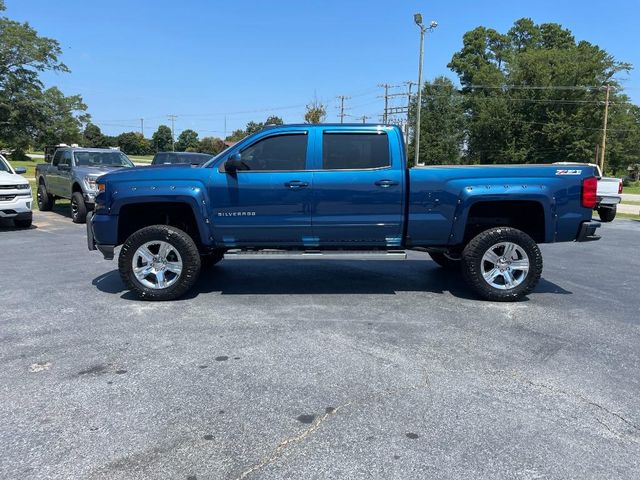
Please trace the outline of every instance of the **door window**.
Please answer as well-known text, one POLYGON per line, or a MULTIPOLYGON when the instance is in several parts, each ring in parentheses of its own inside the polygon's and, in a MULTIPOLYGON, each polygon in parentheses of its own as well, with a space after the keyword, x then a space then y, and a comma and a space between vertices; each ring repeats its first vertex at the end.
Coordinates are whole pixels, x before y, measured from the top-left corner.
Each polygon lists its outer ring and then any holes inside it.
POLYGON ((69 151, 64 151, 63 154, 62 158, 59 162, 59 165, 65 165, 70 166, 71 164, 71 152, 69 151))
POLYGON ((56 167, 59 163, 63 156, 63 151, 61 150, 57 150, 59 151, 56 151, 52 161, 52 165, 56 167))
POLYGON ((323 133, 323 169, 376 169, 390 166, 389 144, 386 133, 323 133))
POLYGON ((307 134, 289 134, 263 138, 240 152, 243 165, 243 170, 254 171, 294 171, 305 170, 307 150, 307 134))

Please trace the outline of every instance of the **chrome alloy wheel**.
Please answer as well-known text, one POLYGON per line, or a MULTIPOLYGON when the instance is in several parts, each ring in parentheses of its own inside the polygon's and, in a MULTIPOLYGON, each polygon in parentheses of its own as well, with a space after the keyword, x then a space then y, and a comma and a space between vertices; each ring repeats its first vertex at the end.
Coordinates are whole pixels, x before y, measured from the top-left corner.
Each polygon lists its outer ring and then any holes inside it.
POLYGON ((528 256, 522 248, 515 243, 509 242, 500 242, 490 247, 483 256, 481 262, 481 272, 484 279, 491 287, 502 290, 508 290, 518 287, 525 279, 529 271, 530 264, 528 256))
POLYGON ((77 201, 73 198, 71 200, 71 210, 72 218, 75 219, 78 217, 78 209, 79 209, 77 201))
POLYGON ((164 289, 169 287, 175 283, 180 277, 183 269, 183 263, 179 252, 170 243, 159 240, 153 240, 142 245, 134 252, 132 263, 133 272, 138 281, 146 287, 153 289, 164 289))

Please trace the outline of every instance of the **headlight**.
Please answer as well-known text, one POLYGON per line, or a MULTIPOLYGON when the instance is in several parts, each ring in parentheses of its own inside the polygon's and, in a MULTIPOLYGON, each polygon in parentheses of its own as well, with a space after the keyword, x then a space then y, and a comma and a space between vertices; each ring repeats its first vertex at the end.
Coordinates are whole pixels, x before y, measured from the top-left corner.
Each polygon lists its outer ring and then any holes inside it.
POLYGON ((31 186, 27 183, 28 184, 20 184, 15 186, 17 190, 25 189, 29 189, 30 187, 31 186))
POLYGON ((93 176, 85 176, 84 179, 85 186, 86 186, 88 190, 96 191, 98 190, 97 183, 97 177, 93 176))

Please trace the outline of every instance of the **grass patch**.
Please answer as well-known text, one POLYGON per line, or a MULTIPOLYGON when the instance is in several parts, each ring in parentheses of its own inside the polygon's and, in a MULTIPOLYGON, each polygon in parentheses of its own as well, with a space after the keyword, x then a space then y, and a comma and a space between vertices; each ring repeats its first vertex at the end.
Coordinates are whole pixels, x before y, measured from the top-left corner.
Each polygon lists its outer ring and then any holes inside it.
POLYGON ((640 202, 638 201, 630 201, 624 200, 623 199, 622 204, 627 205, 633 205, 640 206, 640 202))
POLYGON ((128 155, 128 156, 132 162, 137 163, 151 163, 153 159, 153 155, 139 156, 128 155))
POLYGON ((623 186, 623 193, 634 194, 640 194, 640 182, 634 182, 627 186, 623 186))
MULTIPOLYGON (((627 219, 636 221, 640 222, 640 215, 636 215, 632 214, 624 213, 617 212, 616 215, 615 219, 627 219)), ((598 213, 594 212, 593 219, 596 220, 600 220, 600 217, 596 214, 598 213)))

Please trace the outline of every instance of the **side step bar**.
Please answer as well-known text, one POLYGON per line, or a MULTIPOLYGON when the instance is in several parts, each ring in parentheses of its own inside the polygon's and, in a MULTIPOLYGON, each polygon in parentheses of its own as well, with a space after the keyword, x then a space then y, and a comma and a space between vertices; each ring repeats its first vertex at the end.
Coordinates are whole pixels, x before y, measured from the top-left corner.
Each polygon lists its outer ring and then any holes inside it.
POLYGON ((255 251, 229 250, 224 255, 224 260, 405 260, 407 256, 406 252, 402 250, 360 251, 338 250, 327 250, 323 251, 317 250, 292 251, 280 250, 259 250, 255 251))

